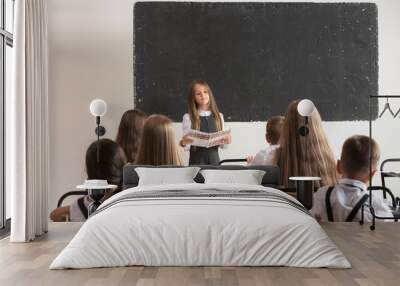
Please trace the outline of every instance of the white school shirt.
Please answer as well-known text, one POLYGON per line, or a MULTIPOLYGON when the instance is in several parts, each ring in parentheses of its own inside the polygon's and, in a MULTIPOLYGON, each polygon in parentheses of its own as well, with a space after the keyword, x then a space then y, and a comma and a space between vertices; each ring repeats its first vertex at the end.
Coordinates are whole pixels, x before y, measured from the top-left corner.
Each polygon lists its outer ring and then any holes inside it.
MULTIPOLYGON (((69 221, 74 222, 81 222, 86 220, 86 219, 83 214, 79 207, 78 202, 78 200, 76 200, 69 206, 70 218, 69 216, 69 221)), ((91 204, 92 200, 89 195, 85 195, 83 201, 86 208, 88 209, 89 205, 91 204)))
POLYGON ((279 144, 275 145, 271 145, 266 148, 259 151, 254 158, 252 162, 249 163, 249 165, 272 165, 273 163, 273 161, 276 151, 280 146, 279 144))
MULTIPOLYGON (((331 194, 330 199, 333 215, 334 222, 344 222, 356 204, 365 194, 369 194, 367 187, 363 182, 351 179, 340 179, 338 184, 336 184, 334 189, 331 194)), ((328 221, 325 199, 327 190, 330 186, 323 186, 314 195, 313 202, 313 206, 310 212, 317 218, 324 222, 328 221)), ((383 197, 381 192, 373 191, 372 194, 372 204, 375 210, 375 214, 378 216, 387 217, 393 217, 392 213, 388 205, 384 202, 383 197)), ((368 222, 372 221, 372 216, 368 207, 364 207, 364 220, 368 222)), ((353 220, 358 222, 361 218, 361 208, 353 220)), ((369 198, 365 203, 369 204, 369 198)))
MULTIPOLYGON (((182 133, 184 137, 190 130, 192 126, 190 116, 187 112, 185 115, 184 113, 182 124, 182 133)), ((198 110, 199 116, 209 116, 213 113, 210 111, 208 111, 198 110)), ((222 126, 222 130, 224 130, 224 118, 222 113, 220 113, 221 120, 222 126)), ((220 145, 220 148, 227 149, 229 145, 230 144, 223 144, 225 145, 220 145)), ((190 144, 189 144, 185 146, 184 149, 186 151, 190 150, 190 144)))

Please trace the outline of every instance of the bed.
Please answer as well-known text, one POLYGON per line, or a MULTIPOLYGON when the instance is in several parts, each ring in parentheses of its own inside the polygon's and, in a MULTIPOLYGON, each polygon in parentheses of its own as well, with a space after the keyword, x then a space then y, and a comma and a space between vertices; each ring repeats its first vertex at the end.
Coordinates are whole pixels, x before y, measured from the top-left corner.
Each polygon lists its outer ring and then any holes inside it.
POLYGON ((50 269, 109 267, 136 265, 153 266, 277 266, 351 268, 350 264, 341 252, 322 229, 317 222, 300 203, 290 196, 274 188, 258 185, 205 183, 195 183, 143 186, 132 186, 132 172, 130 177, 123 180, 128 183, 126 189, 103 203, 93 216, 89 218, 69 244, 50 265, 50 269))

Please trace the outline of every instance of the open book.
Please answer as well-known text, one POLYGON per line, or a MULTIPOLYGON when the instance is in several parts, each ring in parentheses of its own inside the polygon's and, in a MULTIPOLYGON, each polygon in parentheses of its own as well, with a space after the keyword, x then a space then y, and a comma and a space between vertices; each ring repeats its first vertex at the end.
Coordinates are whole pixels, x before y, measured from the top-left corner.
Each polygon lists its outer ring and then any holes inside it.
POLYGON ((186 135, 192 139, 193 139, 193 141, 190 145, 208 148, 223 144, 223 139, 228 135, 230 135, 231 131, 230 129, 225 130, 212 133, 201 132, 201 131, 190 129, 188 133, 186 135))

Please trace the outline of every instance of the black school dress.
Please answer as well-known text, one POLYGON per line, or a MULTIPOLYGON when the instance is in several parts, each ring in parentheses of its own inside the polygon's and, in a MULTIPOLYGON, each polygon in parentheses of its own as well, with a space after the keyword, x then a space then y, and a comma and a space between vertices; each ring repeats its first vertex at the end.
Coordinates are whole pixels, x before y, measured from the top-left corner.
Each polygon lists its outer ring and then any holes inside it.
MULTIPOLYGON (((189 165, 218 165, 220 160, 218 150, 220 146, 216 146, 207 148, 196 146, 191 146, 190 149, 189 165)), ((200 131, 210 133, 217 132, 216 123, 215 119, 213 114, 206 116, 200 116, 200 131)))

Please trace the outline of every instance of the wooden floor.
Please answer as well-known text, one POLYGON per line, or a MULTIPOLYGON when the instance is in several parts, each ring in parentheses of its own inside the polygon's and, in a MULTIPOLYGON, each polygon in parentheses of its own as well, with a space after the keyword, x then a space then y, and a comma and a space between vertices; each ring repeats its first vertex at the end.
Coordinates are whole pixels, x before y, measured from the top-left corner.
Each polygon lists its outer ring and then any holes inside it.
POLYGON ((82 270, 48 270, 49 265, 54 258, 59 253, 80 227, 79 223, 51 223, 49 233, 42 238, 34 242, 26 244, 10 244, 7 238, 0 241, 0 286, 17 285, 66 285, 70 286, 91 285, 165 285, 169 286, 190 285, 309 285, 400 285, 400 223, 380 223, 375 231, 370 231, 367 225, 361 226, 356 223, 342 223, 324 224, 323 227, 344 253, 354 267, 348 270, 332 269, 312 269, 281 267, 135 267, 109 268, 82 270))

